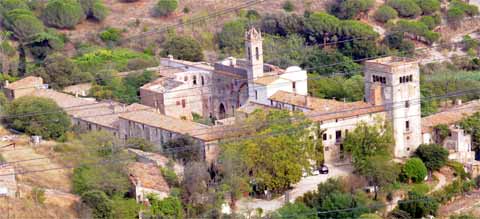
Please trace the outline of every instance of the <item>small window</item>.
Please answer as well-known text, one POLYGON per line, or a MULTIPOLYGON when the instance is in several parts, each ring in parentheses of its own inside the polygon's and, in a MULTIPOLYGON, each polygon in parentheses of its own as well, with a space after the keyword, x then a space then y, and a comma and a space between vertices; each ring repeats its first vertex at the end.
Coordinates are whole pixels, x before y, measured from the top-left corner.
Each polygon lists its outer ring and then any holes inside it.
POLYGON ((193 76, 193 85, 197 85, 197 77, 195 76, 193 76))
POLYGON ((188 77, 186 76, 184 76, 184 81, 188 81, 188 77))
POLYGON ((258 97, 258 93, 256 89, 255 91, 255 98, 257 101, 258 97))
POLYGON ((327 140, 327 134, 325 132, 322 137, 324 139, 322 140, 327 140))
POLYGON ((185 99, 182 99, 182 108, 185 108, 186 107, 186 103, 185 99))
POLYGON ((259 60, 260 54, 259 53, 259 49, 260 48, 256 47, 256 60, 259 60))
POLYGON ((271 106, 273 106, 273 100, 270 100, 271 106))
POLYGON ((294 91, 296 88, 296 82, 292 82, 292 87, 294 91))
POLYGON ((206 84, 205 83, 204 76, 201 76, 201 84, 202 86, 206 84))
POLYGON ((248 47, 248 59, 251 60, 252 59, 251 56, 251 49, 252 48, 248 47))
POLYGON ((180 105, 180 101, 176 101, 176 104, 177 106, 180 105))
POLYGON ((405 125, 406 130, 409 130, 410 125, 409 127, 409 121, 407 121, 406 120, 405 125))
POLYGON ((409 108, 410 105, 408 100, 406 101, 405 102, 405 107, 408 108, 409 108))
POLYGON ((409 77, 409 81, 412 82, 413 80, 413 75, 410 75, 409 77))

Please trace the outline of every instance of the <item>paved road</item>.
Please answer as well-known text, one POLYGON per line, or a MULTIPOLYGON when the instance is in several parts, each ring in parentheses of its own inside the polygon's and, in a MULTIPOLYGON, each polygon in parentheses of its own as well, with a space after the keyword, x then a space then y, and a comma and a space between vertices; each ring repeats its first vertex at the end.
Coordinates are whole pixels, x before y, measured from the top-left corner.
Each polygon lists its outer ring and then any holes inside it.
MULTIPOLYGON (((332 165, 329 165, 329 174, 325 175, 310 176, 304 178, 298 183, 293 186, 295 188, 290 191, 290 202, 292 202, 297 198, 309 191, 316 190, 319 183, 324 182, 329 178, 341 176, 345 176, 351 174, 353 170, 351 166, 346 166, 336 167, 332 165)), ((283 194, 282 196, 272 200, 254 199, 244 199, 240 200, 237 204, 238 208, 238 212, 252 212, 258 208, 262 208, 264 212, 269 212, 274 211, 283 206, 285 202, 285 197, 283 194)))

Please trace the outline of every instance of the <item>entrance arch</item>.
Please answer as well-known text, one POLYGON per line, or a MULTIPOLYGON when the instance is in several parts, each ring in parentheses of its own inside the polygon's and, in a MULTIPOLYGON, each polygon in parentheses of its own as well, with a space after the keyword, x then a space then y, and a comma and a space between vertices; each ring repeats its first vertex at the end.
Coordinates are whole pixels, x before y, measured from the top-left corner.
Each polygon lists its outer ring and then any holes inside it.
POLYGON ((225 107, 223 103, 220 103, 219 110, 219 119, 224 119, 226 116, 226 111, 225 107))

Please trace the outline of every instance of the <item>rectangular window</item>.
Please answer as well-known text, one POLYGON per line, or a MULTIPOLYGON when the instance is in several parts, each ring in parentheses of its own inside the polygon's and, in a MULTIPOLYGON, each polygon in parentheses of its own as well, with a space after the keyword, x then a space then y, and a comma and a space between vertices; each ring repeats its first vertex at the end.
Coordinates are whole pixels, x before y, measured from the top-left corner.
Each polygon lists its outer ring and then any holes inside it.
POLYGON ((335 134, 336 140, 335 138, 336 142, 339 142, 341 140, 342 134, 341 130, 337 130, 335 134))
POLYGON ((322 137, 324 141, 327 140, 327 134, 325 132, 322 137))
POLYGON ((410 75, 409 77, 409 81, 412 82, 413 80, 413 75, 410 75))
POLYGON ((186 103, 185 99, 182 99, 182 108, 185 108, 186 107, 186 103))
POLYGON ((292 82, 292 87, 294 91, 296 88, 296 82, 292 82))
POLYGON ((405 123, 405 127, 408 132, 409 129, 409 121, 406 121, 405 123))
POLYGON ((256 89, 255 92, 255 99, 258 99, 258 93, 256 89))
POLYGON ((252 48, 248 47, 248 59, 251 60, 251 49, 252 48))
POLYGON ((256 59, 259 60, 260 54, 259 53, 259 49, 260 48, 256 47, 256 59))

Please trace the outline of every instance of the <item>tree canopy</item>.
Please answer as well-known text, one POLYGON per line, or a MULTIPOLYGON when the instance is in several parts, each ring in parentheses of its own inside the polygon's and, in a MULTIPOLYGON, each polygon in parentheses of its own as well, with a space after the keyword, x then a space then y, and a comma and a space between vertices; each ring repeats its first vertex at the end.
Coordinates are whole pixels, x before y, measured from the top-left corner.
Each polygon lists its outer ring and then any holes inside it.
POLYGON ((323 160, 323 149, 321 142, 309 138, 310 130, 305 128, 312 126, 311 122, 298 112, 291 115, 289 111, 279 110, 266 111, 256 111, 247 118, 245 123, 250 129, 253 138, 243 139, 239 141, 225 143, 221 145, 221 151, 220 160, 228 160, 230 155, 239 157, 240 168, 244 168, 244 172, 252 174, 242 176, 246 183, 254 181, 255 192, 262 192, 268 190, 275 192, 282 192, 292 184, 300 180, 302 173, 302 169, 310 168, 309 160, 316 161, 319 165, 323 160), (273 135, 281 131, 282 135, 273 135))
POLYGON ((387 5, 382 5, 382 6, 378 8, 374 15, 375 20, 384 23, 390 20, 390 19, 394 19, 398 17, 398 12, 393 8, 387 5))
POLYGON ((155 7, 155 11, 156 15, 161 16, 165 16, 169 15, 175 11, 177 9, 178 5, 178 0, 158 0, 158 1, 155 7))
POLYGON ((419 16, 422 12, 422 10, 415 0, 388 0, 387 4, 398 11, 399 15, 403 17, 414 17, 412 18, 419 16))
POLYGON ((74 28, 76 24, 80 23, 85 17, 84 11, 82 7, 78 1, 74 0, 49 0, 43 12, 42 17, 44 21, 47 25, 59 28, 74 28))
POLYGON ((29 96, 25 96, 14 100, 8 106, 6 110, 7 117, 6 120, 9 126, 15 129, 30 135, 39 135, 46 139, 55 139, 61 137, 65 132, 69 130, 71 124, 69 116, 52 100, 47 98, 29 96))
POLYGON ((15 38, 22 41, 27 41, 34 37, 43 32, 45 28, 42 22, 36 17, 34 15, 31 11, 23 9, 15 9, 8 12, 5 16, 4 20, 4 24, 6 28, 14 33, 15 38))
POLYGON ((55 54, 48 57, 47 58, 44 63, 44 68, 36 72, 36 75, 40 76, 44 79, 46 83, 49 83, 52 87, 57 88, 62 88, 69 85, 76 84, 93 80, 93 77, 88 73, 80 71, 76 64, 70 59, 62 55, 58 54, 55 54))
POLYGON ((329 12, 337 17, 341 19, 350 19, 357 18, 359 15, 363 13, 363 14, 367 13, 369 9, 371 9, 374 5, 374 0, 335 0, 329 7, 329 12))
POLYGON ((448 156, 449 154, 448 150, 441 146, 442 145, 432 144, 423 144, 419 146, 415 152, 415 155, 419 157, 424 163, 428 170, 433 171, 438 170, 446 164, 448 160, 448 156))
POLYGON ((246 24, 244 20, 239 19, 225 23, 220 32, 218 33, 219 47, 224 53, 232 55, 236 54, 240 54, 243 52, 244 44, 245 39, 244 36, 246 29, 246 24))
POLYGON ((176 59, 178 59, 197 62, 203 60, 204 56, 203 55, 203 50, 199 42, 194 39, 194 38, 186 36, 176 36, 167 40, 163 45, 162 56, 172 55, 176 59))
POLYGON ((410 180, 414 182, 422 182, 425 178, 427 175, 427 169, 425 165, 421 159, 414 157, 415 158, 410 158, 405 164, 402 169, 402 173, 403 177, 405 177, 406 180, 410 180))

